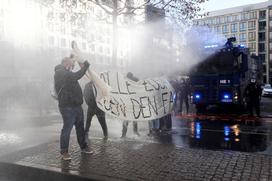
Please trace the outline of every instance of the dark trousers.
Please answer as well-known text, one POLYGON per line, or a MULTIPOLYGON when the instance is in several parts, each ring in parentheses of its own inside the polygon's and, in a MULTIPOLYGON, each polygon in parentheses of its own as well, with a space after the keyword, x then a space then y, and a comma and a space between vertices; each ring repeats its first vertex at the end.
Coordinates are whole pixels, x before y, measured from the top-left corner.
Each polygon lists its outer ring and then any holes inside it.
POLYGON ((159 129, 162 130, 167 129, 171 129, 172 127, 172 118, 171 114, 169 114, 159 119, 159 129))
POLYGON ((75 125, 76 132, 78 144, 79 144, 81 149, 83 149, 87 146, 84 135, 84 119, 83 110, 81 106, 76 106, 78 107, 68 107, 62 108, 64 107, 59 107, 59 109, 63 119, 63 127, 61 131, 60 142, 60 144, 61 154, 66 153, 68 152, 70 136, 71 131, 74 125, 75 125))
MULTIPOLYGON (((127 132, 128 124, 130 122, 126 121, 123 121, 122 138, 123 137, 125 137, 127 132)), ((133 132, 136 134, 138 134, 138 126, 136 121, 133 121, 133 132)))
POLYGON ((182 97, 181 95, 180 100, 180 111, 182 114, 183 106, 183 101, 185 104, 186 108, 186 112, 188 115, 189 107, 189 102, 188 97, 182 97))
POLYGON ((105 114, 102 110, 97 107, 92 108, 91 106, 88 106, 87 116, 85 128, 85 134, 88 134, 91 124, 92 119, 94 115, 96 115, 101 126, 103 131, 103 133, 105 137, 108 136, 108 131, 106 122, 105 118, 105 114))
POLYGON ((258 116, 260 116, 260 101, 251 101, 249 102, 248 103, 248 109, 250 116, 253 116, 253 110, 255 109, 257 117, 258 116))

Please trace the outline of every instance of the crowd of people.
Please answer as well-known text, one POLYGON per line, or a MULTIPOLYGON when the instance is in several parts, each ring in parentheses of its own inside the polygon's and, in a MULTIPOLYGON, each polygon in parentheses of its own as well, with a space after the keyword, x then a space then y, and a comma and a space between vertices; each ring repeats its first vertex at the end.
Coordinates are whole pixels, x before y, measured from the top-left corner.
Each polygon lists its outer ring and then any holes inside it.
MULTIPOLYGON (((54 76, 55 88, 57 96, 59 110, 63 119, 63 125, 60 137, 60 151, 63 160, 70 160, 69 150, 68 152, 71 129, 75 126, 78 143, 81 149, 82 153, 91 154, 93 153, 88 144, 87 139, 88 141, 89 132, 93 116, 96 115, 97 118, 102 128, 104 136, 104 140, 108 140, 108 130, 104 112, 97 106, 96 99, 97 91, 92 81, 90 81, 85 85, 83 93, 78 81, 84 76, 90 65, 88 61, 79 64, 81 69, 75 72, 72 71, 76 63, 69 57, 65 57, 60 64, 55 67, 55 74, 54 76), (84 99, 88 107, 86 121, 84 121, 84 115, 82 107, 83 99, 84 99)), ((175 91, 174 102, 174 112, 180 114, 189 113, 189 105, 191 93, 189 79, 181 77, 182 78, 169 80, 175 91), (185 112, 183 109, 183 103, 185 106, 185 112)), ((253 110, 256 109, 256 115, 260 117, 260 102, 262 89, 253 78, 247 86, 244 93, 246 100, 249 115, 253 116, 253 110)), ((148 121, 149 131, 148 135, 151 136, 160 132, 170 131, 172 127, 172 122, 171 113, 159 119, 152 120, 148 121)), ((125 138, 128 129, 129 121, 123 119, 121 138, 125 138)), ((137 121, 132 121, 134 134, 140 137, 137 121)), ((127 78, 136 82, 140 80, 129 71, 127 78)))
MULTIPOLYGON (((88 82, 85 86, 83 92, 80 86, 79 81, 85 74, 89 67, 89 62, 79 63, 80 68, 77 72, 71 71, 74 69, 75 63, 70 57, 66 57, 62 59, 61 63, 55 67, 54 83, 55 82, 54 86, 56 91, 58 103, 59 110, 61 114, 63 121, 63 126, 61 131, 60 140, 60 151, 63 160, 71 160, 71 157, 69 153, 69 143, 71 131, 74 125, 75 126, 76 134, 78 143, 81 149, 82 153, 91 154, 93 153, 88 144, 88 140, 89 132, 93 116, 96 115, 97 118, 102 128, 104 136, 104 140, 108 140, 108 130, 104 112, 97 106, 96 99, 97 91, 92 81, 88 82), (84 99, 88 107, 87 110, 87 117, 85 122, 84 115, 82 105, 84 99)), ((149 136, 161 131, 166 131, 171 130, 171 113, 162 118, 155 120, 149 121, 149 136)), ((128 129, 129 121, 123 119, 121 138, 125 138, 128 129)), ((140 136, 138 129, 138 125, 136 121, 132 121, 134 135, 140 136)), ((130 72, 127 74, 127 78, 133 81, 137 82, 139 79, 130 72)), ((187 99, 183 96, 179 96, 185 101, 187 111, 188 113, 188 97, 187 99)), ((180 88, 187 89, 181 86, 180 88)))

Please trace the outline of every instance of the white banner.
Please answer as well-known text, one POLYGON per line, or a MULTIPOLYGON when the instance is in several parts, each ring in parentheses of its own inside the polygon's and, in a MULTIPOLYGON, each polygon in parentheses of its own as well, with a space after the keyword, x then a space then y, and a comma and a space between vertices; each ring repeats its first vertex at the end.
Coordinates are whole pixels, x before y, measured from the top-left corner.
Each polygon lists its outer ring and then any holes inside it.
POLYGON ((155 119, 160 118, 168 114, 172 111, 174 91, 172 87, 168 81, 164 78, 157 78, 151 79, 141 80, 137 82, 130 80, 122 74, 118 72, 106 72, 100 74, 100 77, 111 89, 108 96, 102 96, 98 88, 97 103, 98 107, 106 113, 123 120, 138 121, 142 121, 151 120, 155 119))

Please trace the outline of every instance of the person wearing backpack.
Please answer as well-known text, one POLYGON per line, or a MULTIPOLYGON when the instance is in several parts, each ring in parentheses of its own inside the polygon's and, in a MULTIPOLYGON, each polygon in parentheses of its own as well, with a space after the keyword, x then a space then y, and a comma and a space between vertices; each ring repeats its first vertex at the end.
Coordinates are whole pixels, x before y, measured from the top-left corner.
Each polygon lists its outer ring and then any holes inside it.
POLYGON ((96 100, 96 96, 97 94, 96 89, 92 81, 89 81, 85 86, 83 93, 85 101, 88 106, 86 123, 85 128, 85 138, 87 141, 88 137, 89 131, 91 124, 92 119, 95 114, 102 128, 104 136, 104 140, 107 140, 108 138, 108 131, 106 122, 105 118, 105 114, 97 105, 96 100))
POLYGON ((81 88, 79 84, 78 80, 82 78, 88 69, 89 65, 88 61, 79 64, 81 68, 78 72, 72 72, 74 66, 74 62, 70 57, 65 57, 60 64, 55 67, 54 82, 55 89, 58 94, 57 96, 58 100, 58 107, 63 119, 63 126, 61 131, 60 140, 60 151, 63 160, 71 160, 68 150, 69 146, 70 134, 73 127, 75 125, 76 132, 78 143, 81 149, 82 153, 89 153, 89 154, 93 153, 88 146, 84 134, 84 119, 82 106, 83 102, 83 96, 81 88))

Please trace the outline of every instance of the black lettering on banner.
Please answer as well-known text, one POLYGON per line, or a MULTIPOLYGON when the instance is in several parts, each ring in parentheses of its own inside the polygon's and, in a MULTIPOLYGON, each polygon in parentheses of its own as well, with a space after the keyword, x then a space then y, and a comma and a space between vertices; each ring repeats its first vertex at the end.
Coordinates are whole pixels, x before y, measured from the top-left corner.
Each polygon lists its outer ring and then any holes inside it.
POLYGON ((100 76, 101 80, 102 78, 104 82, 107 83, 106 80, 104 73, 101 73, 100 76))
POLYGON ((164 110, 164 114, 166 114, 166 108, 165 105, 166 107, 165 102, 168 101, 168 99, 164 99, 164 96, 168 94, 168 92, 164 92, 163 94, 162 92, 162 102, 164 110))
POLYGON ((109 87, 110 85, 109 76, 109 72, 106 72, 107 76, 107 80, 109 87))
POLYGON ((158 110, 156 101, 156 97, 154 96, 153 95, 154 101, 154 106, 152 103, 150 99, 148 99, 149 101, 148 105, 149 103, 149 105, 155 113, 157 116, 158 114, 158 110))
POLYGON ((151 112, 149 102, 150 102, 149 97, 145 96, 143 97, 138 98, 140 99, 141 106, 143 118, 147 118, 151 117, 151 112), (145 108, 148 108, 149 114, 150 115, 145 115, 145 110, 144 112, 145 108), (145 99, 147 99, 146 103, 143 103, 144 98, 145 99), (147 103, 148 107, 144 106, 145 105, 146 105, 147 103))
POLYGON ((165 84, 157 81, 158 80, 152 80, 154 81, 158 84, 159 84, 161 89, 163 89, 167 88, 165 84))
POLYGON ((119 104, 118 101, 114 98, 110 100, 110 103, 111 113, 117 116, 119 116, 120 115, 118 107, 119 104))
POLYGON ((119 78, 119 74, 117 71, 116 75, 117 81, 118 90, 120 94, 127 94, 125 95, 129 94, 126 92, 122 92, 120 86, 119 78))
POLYGON ((110 85, 109 78, 109 73, 107 72, 102 73, 100 74, 100 78, 104 80, 103 81, 109 85, 110 85))
POLYGON ((109 104, 109 107, 106 107, 107 101, 109 103, 105 98, 104 100, 104 106, 102 106, 106 109, 105 110, 109 111, 111 108, 109 104))
POLYGON ((153 91, 155 89, 148 89, 147 84, 148 86, 148 82, 144 81, 143 84, 145 86, 145 90, 148 91, 153 91))
POLYGON ((120 110, 123 114, 124 117, 126 117, 126 106, 122 99, 120 97, 120 101, 122 102, 120 105, 120 110))
POLYGON ((150 85, 151 85, 156 89, 154 90, 159 90, 160 88, 160 84, 154 80, 153 79, 149 79, 152 81, 156 84, 158 85, 156 86, 150 82, 149 81, 150 85))
POLYGON ((135 119, 138 119, 140 117, 142 109, 141 110, 141 106, 140 103, 136 100, 131 98, 131 100, 130 98, 133 108, 133 114, 135 119), (139 109, 138 112, 139 110, 138 115, 136 115, 136 111, 135 108, 135 106, 136 108, 135 103, 138 105, 139 109))
POLYGON ((98 104, 103 107, 104 107, 102 103, 99 101, 97 101, 97 105, 98 104))
POLYGON ((127 93, 128 91, 129 95, 134 94, 136 94, 136 92, 132 92, 129 90, 129 86, 132 85, 127 81, 126 80, 127 93))

